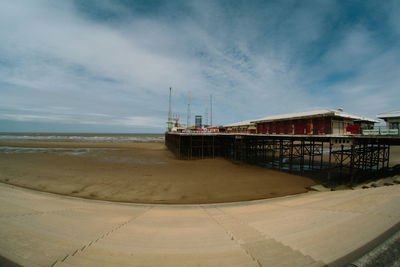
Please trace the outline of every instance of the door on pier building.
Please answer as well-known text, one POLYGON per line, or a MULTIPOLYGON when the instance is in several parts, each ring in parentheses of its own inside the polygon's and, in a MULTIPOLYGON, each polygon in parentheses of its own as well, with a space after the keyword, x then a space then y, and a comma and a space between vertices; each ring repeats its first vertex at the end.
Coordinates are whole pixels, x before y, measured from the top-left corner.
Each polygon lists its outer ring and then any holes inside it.
POLYGON ((333 134, 336 135, 343 135, 344 133, 344 128, 343 121, 336 120, 332 120, 332 124, 333 134))
POLYGON ((304 135, 306 130, 306 122, 302 120, 298 120, 294 122, 294 131, 296 135, 304 135))

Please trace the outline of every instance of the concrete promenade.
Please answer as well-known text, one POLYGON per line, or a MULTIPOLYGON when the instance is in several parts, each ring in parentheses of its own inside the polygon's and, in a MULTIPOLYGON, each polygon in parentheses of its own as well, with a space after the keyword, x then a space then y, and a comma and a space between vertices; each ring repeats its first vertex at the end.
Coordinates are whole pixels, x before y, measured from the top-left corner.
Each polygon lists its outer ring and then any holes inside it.
POLYGON ((400 185, 388 186, 361 190, 311 193, 259 201, 209 205, 149 205, 114 203, 81 199, 61 196, 24 189, 0 183, 0 255, 23 266, 322 266, 327 264, 339 266, 354 260, 399 229, 400 215, 400 185))

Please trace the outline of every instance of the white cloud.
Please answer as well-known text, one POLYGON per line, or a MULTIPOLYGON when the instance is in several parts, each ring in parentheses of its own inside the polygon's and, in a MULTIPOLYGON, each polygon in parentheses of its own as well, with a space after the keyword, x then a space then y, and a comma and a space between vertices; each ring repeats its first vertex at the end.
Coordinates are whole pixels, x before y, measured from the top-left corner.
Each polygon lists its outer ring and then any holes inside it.
POLYGON ((144 127, 152 129, 164 129, 165 121, 157 117, 149 116, 141 116, 119 117, 112 117, 108 115, 100 114, 68 114, 70 115, 60 114, 38 115, 22 113, 16 114, 4 113, 6 114, 0 114, 0 120, 11 120, 21 122, 29 122, 62 123, 73 124, 96 125, 121 126, 129 128, 140 127, 144 127))
POLYGON ((376 43, 371 37, 369 32, 361 26, 355 26, 354 28, 350 28, 344 35, 337 45, 332 49, 325 55, 325 59, 326 63, 331 71, 341 71, 358 70, 362 67, 364 63, 369 61, 372 57, 376 55, 377 51, 376 43))
POLYGON ((125 118, 121 119, 118 119, 111 122, 113 124, 120 124, 126 126, 137 126, 142 127, 161 128, 165 128, 165 120, 160 119, 160 118, 149 116, 134 116, 125 118))
MULTIPOLYGON (((239 9, 226 8, 214 1, 199 1, 185 2, 185 7, 193 13, 186 15, 171 14, 172 20, 162 16, 149 17, 130 13, 126 8, 110 1, 101 1, 97 4, 119 15, 119 20, 111 22, 91 19, 83 14, 72 2, 58 1, 44 1, 12 0, 0 3, 0 79, 4 85, 0 89, 0 108, 7 108, 10 120, 37 121, 42 120, 62 122, 137 127, 164 128, 168 105, 168 87, 172 85, 174 95, 173 110, 185 118, 187 89, 192 91, 192 114, 204 114, 204 98, 212 92, 215 98, 214 121, 220 124, 278 113, 302 110, 318 106, 342 105, 365 111, 363 101, 375 101, 376 107, 369 112, 393 107, 395 98, 399 99, 399 50, 394 46, 384 51, 372 31, 360 23, 353 24, 335 35, 335 39, 330 40, 326 31, 333 31, 331 22, 339 17, 341 10, 334 2, 318 1, 293 5, 292 1, 273 3, 262 3, 262 7, 256 8, 250 3, 239 9), (343 81, 319 86, 318 82, 337 72, 355 72, 343 81), (325 41, 330 45, 325 51, 320 42, 325 41), (312 48, 319 49, 320 53, 314 52, 312 48), (310 64, 312 56, 315 62, 310 64)), ((393 25, 398 25, 398 19, 392 16, 393 25)))
POLYGON ((56 121, 61 118, 58 117, 50 116, 39 115, 23 114, 22 114, 0 114, 0 119, 8 119, 18 121, 56 121))

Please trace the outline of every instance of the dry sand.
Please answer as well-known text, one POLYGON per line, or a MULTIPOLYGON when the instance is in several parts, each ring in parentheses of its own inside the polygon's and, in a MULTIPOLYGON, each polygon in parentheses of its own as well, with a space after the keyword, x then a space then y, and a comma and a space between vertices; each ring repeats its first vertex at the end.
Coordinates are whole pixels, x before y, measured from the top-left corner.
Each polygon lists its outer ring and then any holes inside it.
POLYGON ((16 142, 2 141, 0 146, 50 148, 66 148, 62 150, 57 149, 37 151, 5 153, 0 153, 0 181, 11 184, 49 192, 85 198, 115 201, 143 203, 213 203, 251 200, 275 197, 306 192, 306 187, 316 184, 311 179, 286 173, 255 166, 235 164, 224 159, 186 160, 177 160, 171 152, 161 143, 131 143, 127 144, 115 143, 16 142), (88 152, 80 153, 82 148, 93 148, 88 152))

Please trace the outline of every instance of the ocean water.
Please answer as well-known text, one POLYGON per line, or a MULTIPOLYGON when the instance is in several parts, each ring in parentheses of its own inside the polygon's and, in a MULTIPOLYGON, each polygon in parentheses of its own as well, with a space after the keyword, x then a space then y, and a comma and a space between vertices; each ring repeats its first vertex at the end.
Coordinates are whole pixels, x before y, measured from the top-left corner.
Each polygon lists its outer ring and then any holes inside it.
POLYGON ((18 147, 4 146, 0 146, 0 154, 21 154, 44 153, 50 153, 62 155, 69 155, 78 156, 93 152, 110 151, 114 150, 115 151, 119 149, 103 148, 49 148, 27 147, 18 147))
POLYGON ((0 133, 0 141, 40 141, 63 142, 83 142, 114 143, 137 142, 164 142, 164 134, 134 134, 136 133, 128 134, 115 134, 93 133, 28 133, 0 133))

